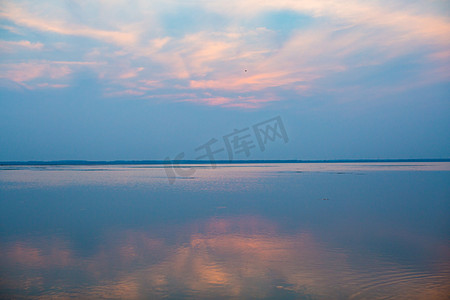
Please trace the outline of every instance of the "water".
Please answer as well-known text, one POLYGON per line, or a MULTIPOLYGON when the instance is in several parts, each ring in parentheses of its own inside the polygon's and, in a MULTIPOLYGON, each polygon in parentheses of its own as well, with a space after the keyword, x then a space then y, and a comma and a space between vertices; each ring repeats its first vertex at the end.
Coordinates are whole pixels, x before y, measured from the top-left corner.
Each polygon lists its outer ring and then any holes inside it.
POLYGON ((0 169, 0 298, 46 299, 50 298, 113 299, 185 298, 192 299, 250 298, 293 299, 450 299, 450 163, 442 163, 274 164, 240 165, 222 165, 215 169, 199 166, 191 177, 177 178, 171 186, 163 168, 158 166, 12 166, 0 169))

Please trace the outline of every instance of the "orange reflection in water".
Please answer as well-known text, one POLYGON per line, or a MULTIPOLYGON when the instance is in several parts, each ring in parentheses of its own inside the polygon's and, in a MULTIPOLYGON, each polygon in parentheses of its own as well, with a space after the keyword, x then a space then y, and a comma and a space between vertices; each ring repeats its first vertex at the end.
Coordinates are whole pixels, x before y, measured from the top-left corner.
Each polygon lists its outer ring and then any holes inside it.
MULTIPOLYGON (((49 240, 19 241, 3 245, 1 264, 5 271, 1 283, 4 291, 9 291, 9 295, 37 298, 51 297, 64 299, 70 297, 89 299, 107 298, 112 299, 137 299, 168 296, 176 297, 182 295, 194 298, 240 298, 291 297, 372 299, 391 297, 402 299, 445 299, 450 290, 449 263, 431 270, 415 269, 407 265, 402 265, 386 258, 365 254, 354 255, 350 251, 335 248, 320 241, 309 232, 300 232, 293 234, 280 233, 276 225, 260 218, 248 217, 231 218, 215 218, 176 229, 170 238, 158 238, 158 233, 141 231, 127 231, 111 234, 104 238, 104 243, 89 254, 82 256, 70 247, 70 243, 59 240, 49 240)), ((446 245, 445 256, 441 261, 448 257, 448 248, 446 245)))
POLYGON ((75 262, 71 250, 67 248, 66 244, 60 241, 55 241, 45 245, 35 245, 29 242, 17 242, 5 251, 4 251, 7 261, 15 263, 23 267, 30 267, 45 268, 58 266, 59 267, 63 267, 71 265, 75 262))

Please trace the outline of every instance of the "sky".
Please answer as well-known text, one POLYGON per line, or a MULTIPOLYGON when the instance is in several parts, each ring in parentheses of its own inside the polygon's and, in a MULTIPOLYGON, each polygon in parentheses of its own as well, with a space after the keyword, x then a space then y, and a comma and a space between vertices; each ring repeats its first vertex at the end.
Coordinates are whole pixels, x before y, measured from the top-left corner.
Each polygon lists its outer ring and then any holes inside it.
MULTIPOLYGON (((175 158, 195 159, 203 154, 197 149, 213 140, 212 150, 225 149, 215 155, 215 159, 228 159, 231 151, 234 159, 350 159, 450 158, 450 2, 442 0, 404 1, 369 1, 287 0, 269 1, 243 0, 209 1, 205 0, 165 1, 124 0, 20 1, 0 0, 0 161, 58 160, 133 160, 175 158), (253 125, 276 118, 283 126, 287 140, 280 138, 281 134, 269 136, 263 150, 258 143, 253 125), (225 137, 232 136, 235 130, 242 132, 230 144, 234 146, 228 151, 225 137), (244 142, 253 147, 244 149, 244 142)), ((272 124, 270 128, 280 130, 281 126, 272 124)))

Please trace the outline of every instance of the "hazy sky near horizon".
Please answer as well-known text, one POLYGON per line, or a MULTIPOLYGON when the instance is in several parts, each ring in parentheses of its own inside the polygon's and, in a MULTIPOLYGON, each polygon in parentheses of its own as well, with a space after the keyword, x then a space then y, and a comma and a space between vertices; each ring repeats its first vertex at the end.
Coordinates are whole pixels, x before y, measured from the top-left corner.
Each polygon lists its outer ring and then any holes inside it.
MULTIPOLYGON (((15 1, 1 0, 0 8, 0 160, 50 160, 73 159, 102 160, 129 159, 163 159, 185 152, 185 158, 195 158, 200 154, 193 150, 215 137, 217 147, 224 147, 223 136, 280 115, 290 141, 274 140, 263 152, 255 146, 248 157, 244 153, 236 154, 235 159, 340 159, 363 158, 450 158, 450 2, 442 0, 404 1, 366 1, 290 0, 268 1, 244 0, 210 1, 201 0, 179 1, 110 0, 88 1, 15 1)), ((226 159, 225 151, 216 157, 226 159)))

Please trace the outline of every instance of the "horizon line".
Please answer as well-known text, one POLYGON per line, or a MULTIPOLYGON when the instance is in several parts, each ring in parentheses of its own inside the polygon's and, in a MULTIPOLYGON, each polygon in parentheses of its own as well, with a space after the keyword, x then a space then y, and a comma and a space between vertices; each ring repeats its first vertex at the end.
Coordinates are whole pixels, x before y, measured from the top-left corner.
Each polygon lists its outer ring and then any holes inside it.
MULTIPOLYGON (((163 165, 175 163, 178 164, 210 164, 213 162, 209 160, 173 160, 169 161, 165 160, 113 160, 109 161, 95 160, 64 160, 42 161, 0 161, 0 165, 163 165)), ((241 164, 264 163, 353 163, 388 162, 450 162, 450 158, 417 158, 415 159, 313 159, 309 160, 289 159, 271 159, 263 160, 265 159, 251 160, 214 160, 213 163, 218 164, 241 164)))

